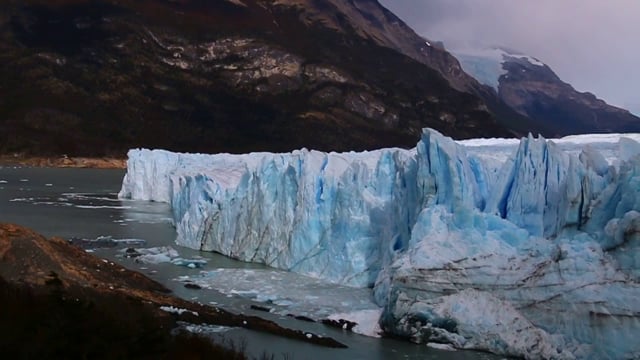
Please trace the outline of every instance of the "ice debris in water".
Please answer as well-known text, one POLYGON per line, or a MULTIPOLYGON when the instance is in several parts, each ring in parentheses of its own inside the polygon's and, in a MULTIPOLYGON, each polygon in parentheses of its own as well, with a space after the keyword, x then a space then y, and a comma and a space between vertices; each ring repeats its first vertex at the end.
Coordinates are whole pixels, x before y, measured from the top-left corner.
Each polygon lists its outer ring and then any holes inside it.
MULTIPOLYGON (((381 337, 382 331, 379 325, 379 319, 383 309, 368 309, 366 310, 358 310, 345 313, 339 313, 333 314, 327 318, 336 321, 345 320, 356 324, 352 329, 353 332, 364 335, 374 337, 381 337)), ((346 328, 346 322, 343 328, 346 328)))
POLYGON ((223 333, 233 329, 232 327, 220 326, 216 325, 198 324, 193 324, 181 321, 176 322, 180 326, 173 331, 177 334, 179 330, 183 329, 192 333, 202 335, 208 336, 214 334, 223 333))
POLYGON ((218 252, 241 260, 261 263, 351 286, 373 287, 376 301, 383 309, 379 322, 384 332, 422 342, 448 343, 458 348, 488 350, 502 355, 530 358, 576 358, 607 359, 632 358, 640 353, 640 342, 635 340, 640 330, 640 215, 640 134, 616 134, 577 136, 551 140, 531 136, 521 139, 479 139, 457 142, 426 128, 415 150, 388 149, 359 153, 326 153, 304 149, 285 154, 256 153, 241 155, 176 154, 164 151, 131 150, 119 197, 166 202, 171 205, 179 244, 201 250, 218 252))
POLYGON ((108 235, 104 236, 99 236, 94 239, 81 238, 73 237, 68 240, 71 244, 85 249, 108 248, 112 248, 120 246, 140 246, 146 244, 146 241, 142 239, 115 239, 111 236, 108 235))
POLYGON ((187 309, 179 308, 172 306, 166 305, 168 306, 160 306, 160 309, 166 312, 173 313, 180 315, 184 313, 189 313, 196 316, 200 316, 197 312, 188 310, 187 309))
POLYGON ((336 285, 329 285, 324 281, 289 272, 263 269, 217 269, 208 271, 202 271, 198 274, 178 277, 178 281, 197 285, 206 289, 214 289, 222 293, 268 304, 273 312, 283 315, 291 314, 303 316, 319 321, 330 317, 334 314, 349 311, 353 312, 362 311, 377 311, 379 316, 380 308, 374 302, 368 289, 358 288, 336 285))
POLYGON ((161 246, 163 247, 141 248, 127 248, 122 251, 125 257, 133 258, 138 262, 146 264, 153 264, 166 263, 168 262, 178 266, 182 266, 194 269, 203 267, 207 264, 207 260, 199 258, 187 259, 180 257, 178 251, 169 246, 161 246))

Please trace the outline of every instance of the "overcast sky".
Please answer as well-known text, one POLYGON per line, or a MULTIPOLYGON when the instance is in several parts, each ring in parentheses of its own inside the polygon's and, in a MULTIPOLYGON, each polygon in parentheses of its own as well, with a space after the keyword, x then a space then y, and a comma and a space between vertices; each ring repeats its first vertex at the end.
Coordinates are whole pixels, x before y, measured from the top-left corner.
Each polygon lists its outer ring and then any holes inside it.
POLYGON ((571 83, 578 91, 588 91, 614 105, 632 109, 636 114, 640 114, 640 0, 379 0, 382 4, 401 18, 419 34, 433 40, 442 40, 449 49, 496 45, 509 47, 535 57, 546 63, 565 81, 571 83))

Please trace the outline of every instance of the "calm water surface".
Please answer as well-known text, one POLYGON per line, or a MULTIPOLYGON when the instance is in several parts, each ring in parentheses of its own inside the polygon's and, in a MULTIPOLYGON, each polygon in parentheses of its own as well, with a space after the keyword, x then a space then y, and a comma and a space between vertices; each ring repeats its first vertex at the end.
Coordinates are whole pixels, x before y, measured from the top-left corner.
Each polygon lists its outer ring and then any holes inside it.
MULTIPOLYGON (((250 305, 255 303, 248 299, 211 290, 192 290, 184 288, 183 284, 175 279, 181 276, 195 276, 202 270, 212 270, 220 268, 242 268, 275 271, 260 265, 238 262, 219 255, 195 251, 175 245, 175 231, 171 223, 169 206, 160 203, 118 200, 117 195, 124 174, 124 170, 80 169, 24 168, 0 167, 0 222, 12 222, 32 228, 47 236, 94 239, 100 236, 110 236, 116 239, 141 239, 147 241, 144 247, 171 246, 177 250, 182 257, 202 257, 209 262, 204 269, 191 269, 166 263, 152 265, 137 263, 122 256, 122 248, 96 249, 94 254, 116 261, 129 268, 146 274, 171 289, 179 296, 203 303, 211 303, 231 311, 260 316, 276 321, 282 325, 332 337, 348 345, 348 349, 329 349, 241 329, 234 329, 213 337, 246 341, 250 354, 259 355, 265 350, 276 355, 288 354, 291 359, 463 359, 500 359, 494 355, 464 351, 447 352, 396 340, 370 338, 331 328, 315 323, 308 323, 280 315, 250 310, 250 305)), ((326 284, 322 287, 330 289, 332 285, 326 284)))

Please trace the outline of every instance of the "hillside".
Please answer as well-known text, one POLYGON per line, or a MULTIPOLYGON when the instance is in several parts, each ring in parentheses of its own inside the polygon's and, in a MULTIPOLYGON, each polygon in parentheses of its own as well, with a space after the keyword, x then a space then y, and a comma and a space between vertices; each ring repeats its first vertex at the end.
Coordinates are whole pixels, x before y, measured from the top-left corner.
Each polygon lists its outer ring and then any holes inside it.
POLYGON ((544 135, 554 137, 583 133, 640 132, 640 119, 626 110, 608 104, 591 93, 578 91, 570 84, 562 80, 548 65, 533 57, 510 50, 496 48, 456 52, 465 70, 476 77, 479 82, 493 88, 500 100, 522 115, 531 118, 544 135))
POLYGON ((286 151, 303 147, 325 150, 358 150, 394 146, 413 147, 423 127, 432 127, 457 138, 511 135, 481 98, 466 88, 473 87, 476 81, 456 70, 457 61, 442 49, 415 50, 415 33, 375 1, 302 0, 166 1, 103 0, 99 1, 68 0, 46 1, 4 1, 0 8, 0 153, 21 153, 37 155, 101 156, 123 156, 129 147, 152 147, 194 152, 286 151))
POLYGON ((231 313, 222 309, 187 301, 171 295, 165 287, 137 272, 129 270, 117 264, 94 256, 60 238, 47 239, 31 230, 14 224, 0 223, 0 307, 0 347, 5 355, 21 359, 42 358, 106 358, 111 359, 134 358, 181 358, 197 359, 206 358, 245 359, 244 355, 181 332, 178 321, 190 323, 240 327, 325 347, 338 348, 346 346, 330 338, 312 335, 308 332, 281 327, 276 323, 253 316, 231 313), (184 309, 176 312, 167 311, 167 308, 184 309))

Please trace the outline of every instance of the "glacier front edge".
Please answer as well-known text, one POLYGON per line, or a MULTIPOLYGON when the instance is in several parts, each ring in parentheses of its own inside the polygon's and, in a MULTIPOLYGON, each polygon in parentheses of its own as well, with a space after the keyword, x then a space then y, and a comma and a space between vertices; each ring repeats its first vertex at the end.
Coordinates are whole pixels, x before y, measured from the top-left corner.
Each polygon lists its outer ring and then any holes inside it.
POLYGON ((499 354, 532 358, 632 358, 640 355, 640 347, 635 340, 640 330, 640 288, 637 283, 640 275, 640 147, 637 134, 581 136, 552 140, 537 138, 454 141, 426 128, 415 150, 389 149, 360 153, 324 153, 305 149, 286 154, 257 153, 242 155, 177 154, 159 150, 130 150, 127 170, 120 197, 169 202, 172 207, 180 245, 208 251, 216 251, 241 260, 257 262, 343 284, 355 286, 373 286, 376 300, 384 309, 379 323, 384 331, 420 342, 448 342, 459 348, 487 350, 499 354))

